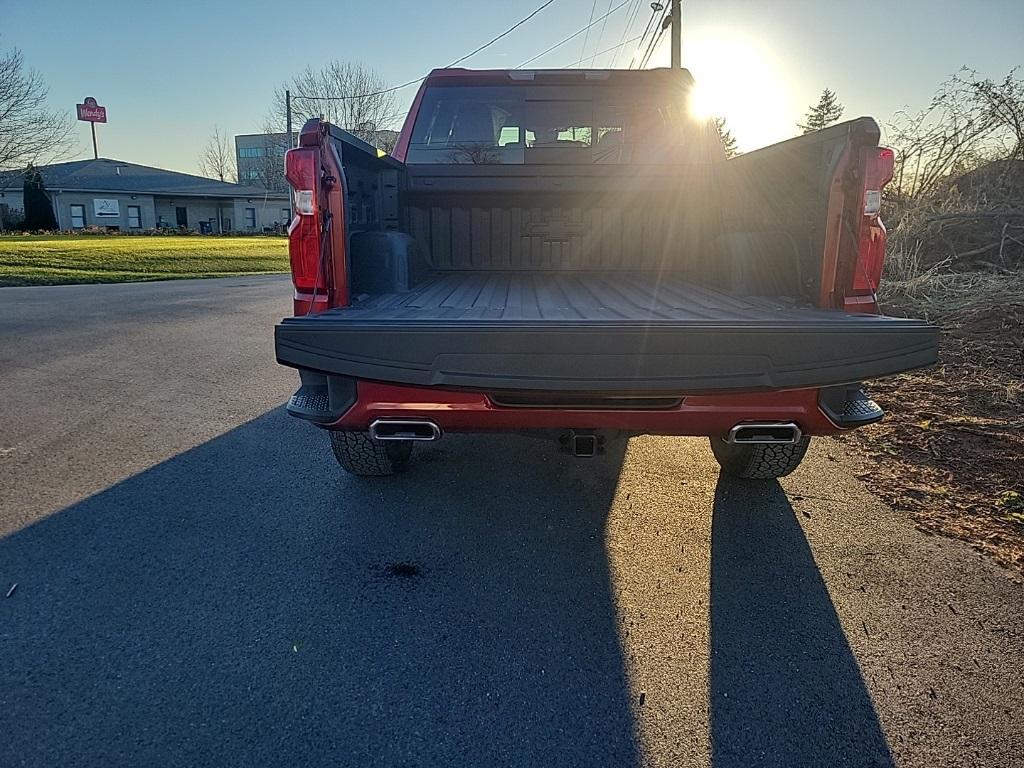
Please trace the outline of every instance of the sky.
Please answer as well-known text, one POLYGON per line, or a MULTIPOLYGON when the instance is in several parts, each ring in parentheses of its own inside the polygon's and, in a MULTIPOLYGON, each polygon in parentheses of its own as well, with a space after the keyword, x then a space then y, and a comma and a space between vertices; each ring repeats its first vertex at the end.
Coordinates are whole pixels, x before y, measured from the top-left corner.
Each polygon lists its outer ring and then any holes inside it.
MULTIPOLYGON (((403 83, 462 56, 501 32, 541 4, 541 0, 495 3, 472 0, 366 2, 306 0, 290 3, 266 0, 158 3, 135 1, 0 0, 0 51, 17 46, 48 84, 50 107, 74 112, 74 105, 89 95, 108 108, 108 124, 98 126, 101 156, 195 173, 200 152, 216 124, 230 134, 260 132, 274 89, 309 64, 317 68, 333 58, 356 61, 376 70, 387 83, 403 83)), ((1024 63, 1024 0, 683 0, 683 63, 700 83, 704 107, 725 116, 743 151, 793 136, 807 109, 826 86, 837 92, 848 117, 871 115, 884 124, 900 108, 923 108, 941 81, 965 65, 993 79, 1024 63)), ((478 68, 512 68, 586 25, 621 0, 556 0, 533 19, 461 65, 478 68)), ((590 31, 587 54, 616 45, 621 39, 629 3, 590 31)), ((582 53, 585 33, 533 63, 534 68, 574 65, 582 53)), ((82 159, 91 155, 88 123, 76 123, 82 159)), ((667 32, 650 65, 669 65, 667 32)), ((412 100, 415 86, 396 93, 399 111, 412 100)), ((633 37, 650 14, 648 0, 643 0, 633 37)), ((596 59, 594 67, 609 65, 612 52, 596 59)), ((620 52, 617 67, 629 57, 620 52)))

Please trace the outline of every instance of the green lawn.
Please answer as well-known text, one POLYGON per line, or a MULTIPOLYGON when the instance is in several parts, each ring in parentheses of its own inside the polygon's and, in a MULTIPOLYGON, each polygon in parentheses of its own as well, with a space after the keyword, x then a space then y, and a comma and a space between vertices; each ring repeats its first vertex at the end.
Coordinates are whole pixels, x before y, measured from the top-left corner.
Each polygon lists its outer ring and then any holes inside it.
POLYGON ((279 237, 130 236, 75 235, 0 236, 0 286, 13 286, 158 280, 180 278, 202 278, 232 275, 288 272, 289 268, 286 238, 279 237))

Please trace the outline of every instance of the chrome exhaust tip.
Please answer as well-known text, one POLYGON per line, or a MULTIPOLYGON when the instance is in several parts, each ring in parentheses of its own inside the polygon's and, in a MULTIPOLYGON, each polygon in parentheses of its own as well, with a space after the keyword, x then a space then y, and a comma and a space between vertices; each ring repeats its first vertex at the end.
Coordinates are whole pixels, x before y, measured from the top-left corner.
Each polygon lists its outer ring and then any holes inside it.
POLYGON ((434 423, 428 420, 396 419, 378 419, 371 423, 369 430, 371 438, 382 441, 393 440, 407 440, 430 441, 439 439, 442 435, 440 428, 434 423))
POLYGON ((799 442, 802 436, 800 429, 794 422, 768 422, 766 423, 739 423, 731 429, 725 438, 725 442, 733 444, 793 444, 799 442))

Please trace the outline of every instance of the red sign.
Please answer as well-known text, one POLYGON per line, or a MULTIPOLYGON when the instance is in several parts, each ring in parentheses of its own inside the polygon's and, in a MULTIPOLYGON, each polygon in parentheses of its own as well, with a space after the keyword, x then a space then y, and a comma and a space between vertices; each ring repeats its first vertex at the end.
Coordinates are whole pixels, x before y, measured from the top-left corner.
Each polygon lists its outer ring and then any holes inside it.
POLYGON ((76 104, 78 120, 83 121, 106 123, 107 121, 106 108, 97 104, 96 100, 92 97, 86 97, 83 104, 76 104))

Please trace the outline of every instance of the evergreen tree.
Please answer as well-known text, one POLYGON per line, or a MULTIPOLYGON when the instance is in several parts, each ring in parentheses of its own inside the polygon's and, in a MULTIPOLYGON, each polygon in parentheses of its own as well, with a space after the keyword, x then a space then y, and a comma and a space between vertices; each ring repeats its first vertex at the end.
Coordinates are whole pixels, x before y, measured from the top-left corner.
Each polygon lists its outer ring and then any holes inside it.
POLYGON ((719 137, 727 158, 732 158, 742 153, 738 148, 736 139, 732 134, 726 123, 726 118, 722 117, 713 118, 714 125, 719 137))
POLYGON ((30 163, 24 174, 23 194, 24 216, 24 229, 31 231, 41 230, 48 231, 57 230, 57 225, 51 202, 46 192, 42 174, 30 163))
POLYGON ((822 93, 818 103, 808 111, 805 124, 797 124, 804 134, 825 128, 838 120, 844 112, 844 107, 838 100, 835 92, 825 87, 822 93))

